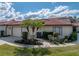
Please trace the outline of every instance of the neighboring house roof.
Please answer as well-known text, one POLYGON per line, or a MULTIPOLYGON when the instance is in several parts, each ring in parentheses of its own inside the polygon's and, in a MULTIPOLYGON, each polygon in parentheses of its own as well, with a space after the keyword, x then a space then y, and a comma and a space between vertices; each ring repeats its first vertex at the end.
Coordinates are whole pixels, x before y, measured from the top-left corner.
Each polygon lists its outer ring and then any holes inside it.
MULTIPOLYGON (((53 19, 42 19, 45 23, 45 25, 50 26, 55 26, 53 25, 62 26, 73 26, 71 25, 75 26, 79 26, 79 22, 77 23, 70 23, 72 22, 68 19, 60 19, 57 18, 53 19)), ((0 21, 0 24, 1 26, 4 25, 14 26, 22 24, 21 23, 21 21, 9 20, 11 21, 0 21)))
POLYGON ((72 23, 73 26, 79 26, 79 22, 74 23, 76 22, 72 23))

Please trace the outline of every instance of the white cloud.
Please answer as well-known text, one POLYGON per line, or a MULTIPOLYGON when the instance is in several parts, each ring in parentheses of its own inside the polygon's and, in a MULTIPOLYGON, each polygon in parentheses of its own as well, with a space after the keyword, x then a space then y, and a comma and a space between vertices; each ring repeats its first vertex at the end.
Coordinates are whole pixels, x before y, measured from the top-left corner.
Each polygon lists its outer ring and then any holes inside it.
POLYGON ((29 12, 26 14, 27 16, 34 15, 45 15, 49 13, 50 9, 41 9, 40 11, 34 12, 29 12))
POLYGON ((26 13, 27 18, 28 17, 37 18, 41 18, 48 17, 46 16, 50 13, 50 9, 42 9, 36 12, 30 12, 26 13))
POLYGON ((58 8, 56 7, 51 13, 50 15, 49 13, 49 17, 61 17, 68 16, 72 16, 76 15, 77 16, 76 14, 79 14, 79 10, 73 9, 74 10, 68 8, 70 7, 67 6, 59 6, 58 8), (57 12, 58 12, 58 13, 57 14, 57 12), (55 15, 55 13, 56 13, 56 14, 55 15))
POLYGON ((51 12, 54 13, 60 12, 69 8, 67 7, 69 6, 64 6, 60 5, 60 6, 53 8, 55 9, 51 12))
POLYGON ((21 14, 20 12, 16 12, 14 8, 12 7, 12 3, 5 2, 4 4, 4 2, 2 3, 1 1, 0 6, 0 20, 3 20, 1 19, 5 20, 10 19, 14 19, 18 18, 21 14), (8 17, 10 18, 7 18, 8 17))
POLYGON ((60 13, 58 14, 60 15, 64 15, 75 14, 79 14, 79 10, 70 10, 68 9, 60 13))
POLYGON ((36 12, 29 12, 25 15, 30 16, 38 15, 37 16, 37 18, 41 18, 39 17, 44 18, 48 18, 53 16, 54 17, 58 16, 60 15, 56 14, 55 13, 63 11, 67 9, 68 7, 69 6, 65 6, 59 5, 61 6, 56 7, 52 10, 50 12, 50 9, 42 9, 36 12))
MULTIPOLYGON (((61 6, 56 7, 53 9, 52 10, 48 9, 42 9, 34 12, 30 11, 28 13, 24 13, 24 14, 21 12, 16 12, 16 10, 12 7, 13 3, 9 3, 5 2, 6 3, 0 3, 0 20, 4 19, 2 20, 10 19, 8 20, 13 19, 22 19, 22 20, 26 18, 30 18, 35 19, 35 18, 39 19, 44 18, 56 17, 67 16, 77 14, 79 13, 79 10, 75 10, 74 8, 74 10, 70 10, 69 7, 70 6, 65 6, 59 5, 61 6)), ((51 5, 51 7, 52 7, 52 6, 51 5)))

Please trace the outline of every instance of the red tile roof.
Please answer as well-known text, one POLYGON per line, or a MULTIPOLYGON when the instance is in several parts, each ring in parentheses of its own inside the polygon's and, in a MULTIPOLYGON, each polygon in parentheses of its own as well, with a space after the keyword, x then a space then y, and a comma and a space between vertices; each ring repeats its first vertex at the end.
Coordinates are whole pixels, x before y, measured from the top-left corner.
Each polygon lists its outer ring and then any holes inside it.
POLYGON ((44 20, 46 26, 47 25, 71 25, 71 22, 69 20, 65 19, 61 20, 63 19, 51 19, 47 20, 44 20))
MULTIPOLYGON (((46 23, 44 24, 49 26, 53 25, 54 27, 54 25, 61 26, 72 26, 72 25, 72 24, 69 19, 44 19, 42 20, 46 23)), ((16 25, 14 26, 19 25, 21 24, 21 21, 18 21, 13 20, 9 21, 0 21, 0 25, 7 25, 11 26, 16 25)), ((75 24, 73 25, 73 26, 77 25, 75 24)))
POLYGON ((3 21, 5 22, 0 21, 0 25, 20 25, 21 23, 21 21, 16 21, 10 20, 12 21, 3 21))
POLYGON ((5 25, 20 25, 21 23, 21 21, 9 21, 5 22, 5 25))

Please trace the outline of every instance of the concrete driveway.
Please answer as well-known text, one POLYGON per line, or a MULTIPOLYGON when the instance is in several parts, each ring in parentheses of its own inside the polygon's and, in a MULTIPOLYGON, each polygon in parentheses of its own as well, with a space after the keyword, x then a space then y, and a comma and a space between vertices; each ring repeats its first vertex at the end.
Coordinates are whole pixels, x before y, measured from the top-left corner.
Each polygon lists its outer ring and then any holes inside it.
POLYGON ((21 38, 19 37, 10 36, 8 37, 4 37, 0 38, 0 40, 2 40, 10 43, 14 43, 15 40, 21 40, 21 38))
POLYGON ((20 44, 13 42, 16 40, 21 40, 21 38, 19 37, 15 37, 9 36, 11 37, 4 37, 0 38, 0 45, 7 44, 12 46, 21 47, 32 48, 36 47, 34 48, 43 47, 41 48, 53 47, 64 47, 68 46, 77 45, 72 43, 60 44, 59 45, 51 44, 51 43, 46 41, 42 39, 37 39, 40 40, 41 40, 43 44, 44 45, 30 45, 20 44))
POLYGON ((0 45, 4 44, 13 45, 19 45, 13 41, 17 40, 21 40, 21 38, 20 37, 16 37, 11 36, 7 37, 1 37, 0 40, 0 45))

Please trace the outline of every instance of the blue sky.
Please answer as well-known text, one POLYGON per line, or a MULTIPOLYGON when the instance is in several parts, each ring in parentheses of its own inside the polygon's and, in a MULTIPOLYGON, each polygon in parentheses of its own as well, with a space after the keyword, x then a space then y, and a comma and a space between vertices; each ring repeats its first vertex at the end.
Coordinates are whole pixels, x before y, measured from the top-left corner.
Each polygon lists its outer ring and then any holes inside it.
POLYGON ((52 7, 54 6, 52 3, 48 2, 22 2, 24 3, 20 2, 18 3, 14 3, 13 6, 16 10, 17 11, 23 12, 36 11, 40 10, 44 8, 48 8, 53 9, 52 7))
POLYGON ((1 21, 3 18, 4 20, 7 19, 21 19, 21 20, 29 18, 39 18, 37 19, 44 18, 59 17, 64 16, 62 17, 75 16, 79 17, 79 9, 78 5, 79 7, 79 2, 12 2, 14 3, 9 2, 11 3, 5 2, 2 3, 1 1, 0 6, 0 17, 1 21))
POLYGON ((23 12, 36 11, 40 10, 44 8, 54 9, 56 7, 61 5, 64 6, 69 6, 70 9, 79 9, 78 5, 79 7, 79 3, 77 2, 56 2, 58 3, 54 2, 15 2, 17 3, 13 3, 13 6, 16 10, 17 11, 23 12))

